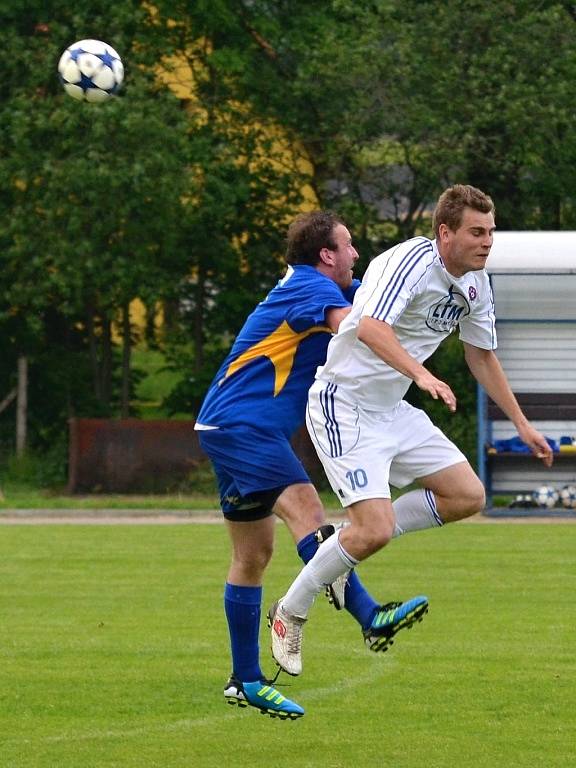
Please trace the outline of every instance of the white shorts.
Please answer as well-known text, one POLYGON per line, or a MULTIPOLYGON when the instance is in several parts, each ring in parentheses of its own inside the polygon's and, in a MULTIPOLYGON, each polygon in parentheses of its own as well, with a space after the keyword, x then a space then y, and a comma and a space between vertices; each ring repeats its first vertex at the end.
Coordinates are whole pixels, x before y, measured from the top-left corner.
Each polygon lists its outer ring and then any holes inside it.
POLYGON ((467 460, 463 453, 435 426, 424 412, 403 401, 385 411, 367 411, 347 399, 335 384, 317 380, 310 389, 306 419, 307 428, 331 486, 344 507, 359 501, 372 498, 391 498, 390 485, 401 488, 421 478, 467 460))

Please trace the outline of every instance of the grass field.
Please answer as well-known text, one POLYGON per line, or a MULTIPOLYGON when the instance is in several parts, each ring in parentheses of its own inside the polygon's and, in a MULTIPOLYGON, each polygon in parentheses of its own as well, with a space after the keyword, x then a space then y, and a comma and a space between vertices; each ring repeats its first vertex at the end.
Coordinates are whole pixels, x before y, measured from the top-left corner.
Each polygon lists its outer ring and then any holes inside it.
MULTIPOLYGON (((222 525, 4 526, 0 528, 0 763, 3 768, 177 768, 214 768, 228 765, 291 768, 550 768, 574 765, 576 707, 574 525, 462 525, 404 537, 362 565, 360 573, 381 599, 427 593, 431 612, 414 630, 402 633, 389 653, 378 656, 365 651, 353 620, 318 600, 305 631, 303 676, 278 686, 307 709, 304 719, 284 723, 224 704, 221 690, 229 671, 227 635, 222 610, 222 586, 229 552, 222 525)), ((279 595, 299 566, 286 533, 279 525, 278 548, 265 590, 266 604, 279 595)), ((266 629, 262 628, 262 653, 271 673, 266 629)))
MULTIPOLYGON (((211 491, 206 493, 160 495, 97 494, 83 495, 60 493, 27 485, 23 483, 4 483, 0 490, 0 519, 4 510, 102 510, 106 511, 115 510, 123 511, 138 510, 144 511, 173 510, 194 512, 201 511, 220 511, 220 503, 215 484, 211 491)), ((342 508, 335 495, 330 491, 325 491, 320 494, 325 509, 337 509, 340 513, 342 508)))
POLYGON ((0 510, 20 509, 81 510, 180 510, 184 511, 205 510, 219 510, 220 506, 218 497, 215 493, 203 496, 197 494, 193 495, 123 495, 97 494, 84 496, 77 495, 54 494, 32 488, 6 486, 2 489, 4 498, 0 500, 0 510))

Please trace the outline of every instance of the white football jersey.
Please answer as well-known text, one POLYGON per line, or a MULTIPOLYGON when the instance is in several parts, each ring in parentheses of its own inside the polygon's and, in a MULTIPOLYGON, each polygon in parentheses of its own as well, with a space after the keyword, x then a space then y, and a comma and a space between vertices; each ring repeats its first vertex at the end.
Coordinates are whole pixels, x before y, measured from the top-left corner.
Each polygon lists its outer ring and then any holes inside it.
POLYGON ((404 397, 412 380, 385 363, 357 338, 357 328, 361 317, 367 316, 384 321, 393 327, 400 343, 411 356, 421 363, 430 357, 444 339, 458 327, 460 339, 474 346, 491 350, 496 348, 495 315, 491 288, 486 270, 472 271, 459 278, 452 276, 445 268, 435 242, 423 237, 415 237, 382 253, 371 262, 356 293, 352 309, 329 344, 326 364, 317 370, 316 379, 334 383, 350 395, 353 400, 366 409, 377 410, 394 406, 404 397))

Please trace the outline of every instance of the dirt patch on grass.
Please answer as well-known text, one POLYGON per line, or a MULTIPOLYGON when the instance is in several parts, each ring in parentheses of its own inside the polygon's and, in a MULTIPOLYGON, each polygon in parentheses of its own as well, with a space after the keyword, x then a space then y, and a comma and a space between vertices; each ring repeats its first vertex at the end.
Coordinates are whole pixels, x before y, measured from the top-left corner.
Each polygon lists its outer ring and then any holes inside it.
MULTIPOLYGON (((223 522, 222 514, 216 510, 181 512, 158 510, 84 510, 47 510, 32 509, 28 510, 0 510, 0 524, 13 525, 62 524, 89 525, 173 525, 206 523, 219 524, 223 522)), ((479 514, 459 522, 463 524, 554 524, 576 523, 576 515, 522 516, 496 516, 479 514)), ((337 521, 347 519, 337 510, 327 510, 327 519, 337 521)))

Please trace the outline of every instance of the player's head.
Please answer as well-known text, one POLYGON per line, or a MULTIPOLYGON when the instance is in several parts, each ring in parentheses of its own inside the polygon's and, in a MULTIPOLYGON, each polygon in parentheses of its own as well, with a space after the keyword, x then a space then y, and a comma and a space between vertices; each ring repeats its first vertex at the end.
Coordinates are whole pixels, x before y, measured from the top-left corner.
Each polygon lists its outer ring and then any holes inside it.
POLYGON ((340 218, 334 213, 327 211, 314 211, 301 214, 289 225, 287 237, 286 262, 291 265, 303 264, 311 266, 317 266, 321 260, 320 252, 324 248, 335 250, 337 246, 335 235, 335 230, 338 224, 344 225, 340 218))
POLYGON ((437 247, 447 270, 455 277, 459 277, 470 271, 483 269, 492 247, 495 225, 494 220, 495 208, 492 199, 480 190, 469 185, 455 185, 442 192, 435 210, 433 222, 437 247))
POLYGON ((338 284, 344 290, 351 285, 353 278, 353 269, 359 255, 353 245, 350 233, 339 217, 328 211, 316 211, 302 214, 295 219, 288 228, 286 262, 291 265, 306 265, 313 266, 338 284))
POLYGON ((479 189, 470 185, 457 184, 446 189, 439 197, 433 216, 433 225, 435 236, 438 237, 440 225, 444 224, 454 232, 461 227, 464 211, 468 208, 481 213, 491 213, 495 216, 495 207, 491 198, 479 189))

